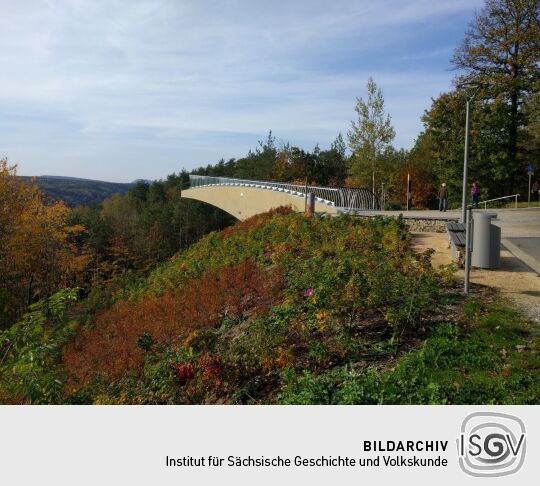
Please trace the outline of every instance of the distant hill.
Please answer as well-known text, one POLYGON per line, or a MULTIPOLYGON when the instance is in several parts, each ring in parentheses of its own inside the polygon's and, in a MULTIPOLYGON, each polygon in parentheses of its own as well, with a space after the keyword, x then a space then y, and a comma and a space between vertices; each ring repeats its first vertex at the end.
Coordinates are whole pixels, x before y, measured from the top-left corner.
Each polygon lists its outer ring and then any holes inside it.
MULTIPOLYGON (((79 205, 89 205, 100 202, 117 193, 124 194, 136 183, 117 183, 70 177, 54 176, 43 175, 35 178, 37 184, 44 193, 57 200, 62 200, 68 205, 72 207, 79 205)), ((31 181, 32 177, 25 176, 20 176, 20 179, 31 181)))

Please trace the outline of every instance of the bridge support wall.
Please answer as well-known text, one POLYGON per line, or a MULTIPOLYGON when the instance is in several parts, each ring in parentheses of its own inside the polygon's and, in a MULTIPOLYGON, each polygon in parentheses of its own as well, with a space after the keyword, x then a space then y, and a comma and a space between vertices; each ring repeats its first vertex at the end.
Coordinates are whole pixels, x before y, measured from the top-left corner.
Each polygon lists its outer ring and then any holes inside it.
MULTIPOLYGON (((220 208, 227 212, 239 220, 244 220, 250 217, 280 206, 286 206, 290 205, 294 212, 304 212, 305 206, 305 195, 300 196, 283 191, 252 187, 236 186, 227 186, 213 185, 187 189, 182 191, 182 197, 198 200, 220 208)), ((332 214, 337 214, 337 208, 317 201, 315 203, 315 211, 318 212, 332 214)))

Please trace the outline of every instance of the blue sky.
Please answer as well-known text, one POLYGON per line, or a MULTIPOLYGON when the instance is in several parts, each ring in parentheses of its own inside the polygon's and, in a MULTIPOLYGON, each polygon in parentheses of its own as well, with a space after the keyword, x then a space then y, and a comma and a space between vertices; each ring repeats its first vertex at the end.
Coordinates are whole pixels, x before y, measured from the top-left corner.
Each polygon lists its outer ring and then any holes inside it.
POLYGON ((188 169, 227 158, 243 156, 272 130, 278 140, 310 149, 317 143, 326 148, 340 131, 345 135, 354 116, 355 98, 365 96, 365 85, 370 75, 382 89, 396 132, 395 146, 410 148, 422 127, 420 117, 432 98, 450 88, 453 76, 450 61, 454 48, 482 0, 418 0, 246 1, 30 0, 24 1, 0 0, 0 156, 8 156, 23 175, 63 175, 115 181, 161 178, 184 167, 188 169))

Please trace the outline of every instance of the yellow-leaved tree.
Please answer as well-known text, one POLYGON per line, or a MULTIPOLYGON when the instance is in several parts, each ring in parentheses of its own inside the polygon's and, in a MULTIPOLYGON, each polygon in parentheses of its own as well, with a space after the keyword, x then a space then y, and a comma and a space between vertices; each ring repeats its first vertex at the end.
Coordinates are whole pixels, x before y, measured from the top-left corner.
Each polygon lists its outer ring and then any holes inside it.
POLYGON ((60 288, 76 284, 77 276, 83 273, 90 259, 89 255, 80 252, 74 243, 77 236, 85 230, 81 225, 70 226, 67 222, 69 209, 63 202, 47 201, 43 194, 35 184, 29 184, 16 177, 16 166, 10 166, 5 158, 0 160, 0 327, 5 326, 21 315, 30 303, 49 296, 60 288))

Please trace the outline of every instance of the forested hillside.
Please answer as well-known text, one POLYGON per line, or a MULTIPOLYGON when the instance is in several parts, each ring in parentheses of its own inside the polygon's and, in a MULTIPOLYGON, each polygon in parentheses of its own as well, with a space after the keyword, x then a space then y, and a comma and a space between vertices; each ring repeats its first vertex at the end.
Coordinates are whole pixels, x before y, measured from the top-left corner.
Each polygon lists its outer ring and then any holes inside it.
POLYGON ((28 182, 34 180, 36 185, 42 190, 44 194, 57 201, 64 201, 68 207, 74 207, 80 205, 84 206, 99 203, 115 194, 125 194, 136 183, 117 183, 85 179, 69 177, 51 176, 39 176, 34 178, 26 176, 20 176, 21 180, 28 182))
POLYGON ((143 277, 157 265, 193 243, 210 231, 223 228, 230 224, 233 218, 220 210, 196 201, 181 198, 181 189, 187 185, 186 175, 177 176, 173 175, 162 181, 136 183, 125 195, 117 194, 96 205, 69 208, 63 200, 52 201, 37 185, 16 176, 16 167, 11 167, 6 159, 0 159, 0 276, 0 328, 12 323, 31 305, 50 296, 62 287, 79 286, 85 294, 104 289, 120 288, 143 277))

